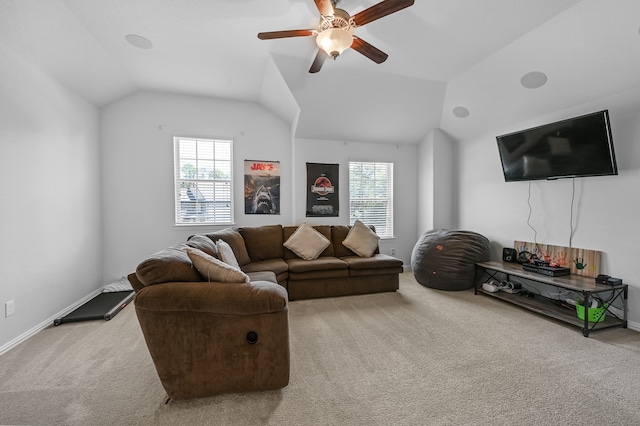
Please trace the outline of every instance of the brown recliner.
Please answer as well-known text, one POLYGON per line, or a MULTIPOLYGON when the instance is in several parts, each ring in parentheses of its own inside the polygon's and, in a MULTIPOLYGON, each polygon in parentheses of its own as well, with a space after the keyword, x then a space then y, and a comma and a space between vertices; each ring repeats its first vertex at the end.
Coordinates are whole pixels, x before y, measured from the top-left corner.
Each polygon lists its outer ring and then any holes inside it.
POLYGON ((267 281, 254 281, 249 283, 172 282, 140 287, 136 292, 135 307, 137 316, 150 353, 162 384, 170 398, 179 399, 209 396, 221 393, 279 389, 288 385, 290 365, 287 293, 283 286, 267 281))

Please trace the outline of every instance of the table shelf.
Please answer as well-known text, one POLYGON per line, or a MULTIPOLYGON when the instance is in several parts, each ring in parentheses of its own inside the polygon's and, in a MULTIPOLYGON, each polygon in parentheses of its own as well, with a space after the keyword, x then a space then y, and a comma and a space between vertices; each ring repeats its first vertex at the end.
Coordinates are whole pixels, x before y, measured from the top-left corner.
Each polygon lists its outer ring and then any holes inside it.
POLYGON ((587 337, 591 331, 615 327, 627 327, 627 306, 628 286, 623 284, 614 286, 597 284, 593 278, 574 275, 555 277, 539 274, 523 270, 520 264, 502 262, 481 262, 476 264, 475 293, 490 296, 521 307, 528 310, 563 322, 581 328, 584 336, 587 337), (588 322, 588 308, 585 309, 585 321, 577 317, 575 309, 569 309, 559 305, 551 299, 538 295, 529 297, 516 293, 509 293, 501 291, 495 292, 488 292, 482 288, 482 284, 486 281, 485 277, 494 278, 499 274, 504 275, 506 280, 513 276, 563 289, 570 290, 581 295, 587 305, 591 298, 602 293, 612 292, 611 301, 621 298, 623 306, 623 318, 617 318, 608 313, 603 322, 592 323, 588 322))

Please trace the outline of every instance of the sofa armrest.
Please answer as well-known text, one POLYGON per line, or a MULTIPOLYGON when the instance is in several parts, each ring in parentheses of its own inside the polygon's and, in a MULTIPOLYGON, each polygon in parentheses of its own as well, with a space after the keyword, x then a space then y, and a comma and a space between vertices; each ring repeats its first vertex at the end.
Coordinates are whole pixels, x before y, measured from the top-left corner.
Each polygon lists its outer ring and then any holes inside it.
POLYGON ((159 378, 169 397, 179 399, 210 396, 221 393, 280 389, 288 384, 290 361, 287 298, 287 291, 278 284, 262 281, 247 283, 192 282, 168 282, 145 287, 137 293, 134 304, 141 329, 159 378))
POLYGON ((127 275, 127 278, 135 292, 137 292, 146 286, 138 279, 137 275, 134 272, 127 275))
POLYGON ((288 297, 286 289, 275 283, 264 281, 256 281, 247 283, 191 282, 169 282, 145 287, 136 293, 135 304, 137 310, 159 312, 177 312, 204 313, 242 316, 278 312, 286 310, 288 297))

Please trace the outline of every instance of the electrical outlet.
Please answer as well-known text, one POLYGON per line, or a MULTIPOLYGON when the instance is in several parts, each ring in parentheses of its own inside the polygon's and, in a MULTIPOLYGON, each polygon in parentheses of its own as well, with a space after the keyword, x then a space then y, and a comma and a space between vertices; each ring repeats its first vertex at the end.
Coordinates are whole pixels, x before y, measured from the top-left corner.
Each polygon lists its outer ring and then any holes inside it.
POLYGON ((5 302, 5 317, 7 317, 12 316, 15 312, 15 303, 12 299, 11 301, 5 302))
POLYGON ((393 248, 391 250, 391 255, 395 255, 396 254, 396 250, 397 249, 393 248))

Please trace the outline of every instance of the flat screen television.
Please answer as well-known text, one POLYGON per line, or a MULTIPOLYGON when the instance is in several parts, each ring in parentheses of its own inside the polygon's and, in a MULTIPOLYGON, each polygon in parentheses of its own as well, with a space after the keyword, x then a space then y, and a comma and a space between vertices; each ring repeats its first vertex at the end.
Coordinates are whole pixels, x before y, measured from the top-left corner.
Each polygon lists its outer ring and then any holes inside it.
POLYGON ((577 177, 618 175, 608 112, 608 110, 597 112, 520 131, 496 137, 506 182, 577 177))

